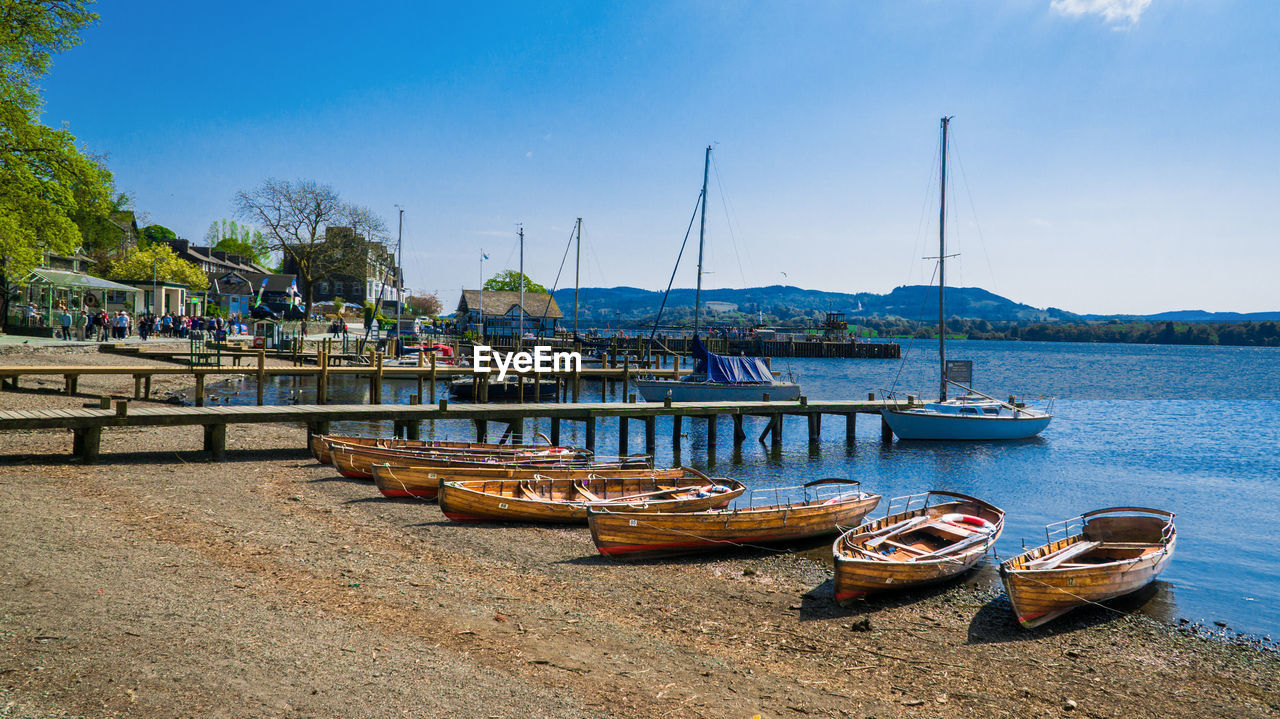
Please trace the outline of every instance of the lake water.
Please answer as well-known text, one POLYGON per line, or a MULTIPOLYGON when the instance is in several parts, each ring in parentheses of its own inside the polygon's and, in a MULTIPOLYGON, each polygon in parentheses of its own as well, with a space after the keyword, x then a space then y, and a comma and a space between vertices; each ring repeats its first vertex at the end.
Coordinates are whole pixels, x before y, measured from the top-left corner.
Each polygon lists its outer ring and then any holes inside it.
MULTIPOLYGON (((1022 442, 976 443, 881 442, 878 419, 861 416, 854 445, 846 446, 842 419, 825 418, 822 445, 811 451, 804 420, 792 417, 785 423, 783 452, 775 456, 755 440, 766 420, 749 417, 744 424, 749 437, 739 452, 733 448, 729 420, 721 419, 717 460, 708 463, 703 421, 685 421, 680 454, 673 452, 670 421, 658 421, 657 461, 661 466, 678 462, 742 480, 752 488, 794 485, 825 476, 851 477, 885 498, 937 488, 979 496, 1007 510, 1006 529, 996 548, 1002 558, 1044 542, 1043 525, 1096 508, 1123 505, 1152 506, 1177 513, 1178 550, 1148 610, 1161 617, 1228 622, 1233 631, 1280 636, 1280 542, 1272 532, 1275 508, 1280 506, 1280 349, 1170 346, 949 341, 948 358, 974 360, 975 387, 998 396, 1054 397, 1054 422, 1040 437, 1022 442)), ((775 359, 773 369, 792 372, 812 399, 858 398, 890 388, 923 396, 936 396, 936 344, 916 340, 904 360, 775 359)), ((281 378, 269 388, 268 401, 310 401, 311 384, 281 378)), ((437 422, 424 424, 424 438, 472 439, 470 422, 437 422)), ((251 377, 209 389, 231 402, 254 402, 255 392, 251 377)), ((599 421, 596 447, 602 455, 616 452, 616 421, 599 421)), ((361 401, 367 393, 367 381, 331 390, 331 401, 361 401)), ((390 401, 407 402, 413 382, 388 382, 383 395, 390 401)), ((562 443, 583 442, 580 423, 563 423, 562 443)), ((633 421, 630 451, 643 451, 643 426, 633 421)), ((390 432, 390 427, 334 427, 334 431, 390 432)))

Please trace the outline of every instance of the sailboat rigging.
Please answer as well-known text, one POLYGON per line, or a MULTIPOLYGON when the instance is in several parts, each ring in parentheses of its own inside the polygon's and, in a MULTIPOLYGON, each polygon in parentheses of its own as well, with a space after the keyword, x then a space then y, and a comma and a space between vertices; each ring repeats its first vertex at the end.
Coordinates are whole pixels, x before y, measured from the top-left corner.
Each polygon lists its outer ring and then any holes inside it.
POLYGON ((946 354, 945 278, 946 252, 946 195, 948 132, 951 116, 941 118, 940 196, 938 272, 939 282, 938 311, 939 401, 910 409, 886 409, 881 413, 898 439, 947 440, 988 440, 1029 438, 1041 432, 1052 421, 1052 415, 1046 412, 1022 407, 996 399, 950 379, 946 354), (956 399, 947 400, 948 385, 955 385, 966 390, 966 394, 956 399))

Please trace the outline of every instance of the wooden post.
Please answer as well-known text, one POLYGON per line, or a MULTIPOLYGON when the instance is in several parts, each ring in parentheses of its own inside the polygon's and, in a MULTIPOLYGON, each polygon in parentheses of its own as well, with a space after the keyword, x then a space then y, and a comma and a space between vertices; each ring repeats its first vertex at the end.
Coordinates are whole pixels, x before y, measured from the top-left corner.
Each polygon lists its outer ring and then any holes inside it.
POLYGON ((739 414, 731 415, 733 424, 733 439, 735 446, 742 444, 746 437, 745 431, 743 429, 743 416, 739 414))
MULTIPOLYGON (((265 349, 259 349, 257 359, 257 405, 261 407, 264 403, 265 377, 265 349)), ((225 425, 223 429, 225 434, 225 425)))
MULTIPOLYGON (((135 385, 134 390, 134 399, 142 399, 142 385, 143 375, 136 374, 133 376, 135 385)), ((16 388, 16 381, 15 386, 16 388)))
POLYGON ((68 374, 64 375, 65 385, 65 394, 70 395, 75 394, 76 388, 76 375, 68 374))
POLYGON ((107 395, 103 395, 100 399, 100 409, 107 410, 111 409, 112 403, 111 397, 107 395))
POLYGON ((815 445, 820 443, 821 436, 821 415, 817 413, 810 413, 807 415, 808 425, 808 437, 810 445, 815 445))
POLYGON ((117 400, 115 404, 116 414, 119 417, 126 417, 128 413, 128 407, 127 400, 117 400))
POLYGON ((550 418, 550 436, 551 444, 555 446, 560 446, 561 419, 557 417, 550 418))
POLYGON ((195 392, 194 403, 196 407, 201 407, 205 406, 205 384, 206 378, 205 373, 197 371, 195 374, 195 392))
POLYGON ((706 432, 707 440, 706 444, 709 461, 714 461, 716 445, 716 435, 717 415, 710 415, 706 417, 707 421, 707 428, 706 432))
POLYGON ((81 430, 82 434, 80 453, 83 464, 94 464, 98 459, 100 448, 102 427, 87 427, 81 430))
POLYGON ((573 372, 572 383, 572 401, 575 403, 579 402, 582 388, 581 371, 580 365, 575 365, 573 372))
POLYGON ((433 402, 436 396, 437 390, 437 359, 435 353, 432 351, 430 361, 429 390, 433 402))
POLYGON ((482 443, 487 441, 487 420, 483 419, 475 419, 474 421, 476 432, 476 441, 482 443))
POLYGON ((677 451, 681 445, 682 425, 683 416, 679 415, 673 415, 672 420, 672 438, 673 446, 677 451))
POLYGON ((645 453, 651 457, 655 454, 656 446, 656 416, 647 416, 643 418, 645 434, 645 453))
POLYGON ((856 422, 857 414, 852 412, 845 415, 846 422, 845 435, 847 445, 852 445, 856 443, 856 422))
POLYGON ((584 420, 585 438, 586 449, 594 452, 595 448, 596 420, 594 416, 589 416, 584 420))
POLYGON ((204 426, 204 449, 210 453, 211 460, 219 461, 225 459, 226 439, 226 424, 212 424, 204 426))
POLYGON ((893 438, 893 432, 888 422, 881 416, 881 441, 885 443, 891 443, 893 438))
POLYGON ((623 369, 622 391, 622 395, 625 399, 629 394, 630 386, 630 368, 629 355, 624 356, 623 369))
POLYGON ((512 418, 509 422, 508 432, 510 432, 512 444, 520 445, 524 444, 524 427, 525 419, 522 415, 512 418))
POLYGON ((379 351, 376 355, 377 360, 375 374, 375 382, 376 398, 374 403, 379 404, 383 404, 383 391, 382 391, 384 367, 384 355, 379 351))
POLYGON ((321 362, 317 386, 317 404, 327 404, 327 396, 329 380, 329 352, 326 348, 319 356, 321 362))
POLYGON ((619 456, 625 456, 628 454, 629 426, 629 417, 621 416, 618 421, 619 433, 618 452, 619 456))
POLYGON ((608 387, 608 378, 602 375, 601 384, 602 393, 601 398, 601 402, 607 402, 609 398, 608 387))

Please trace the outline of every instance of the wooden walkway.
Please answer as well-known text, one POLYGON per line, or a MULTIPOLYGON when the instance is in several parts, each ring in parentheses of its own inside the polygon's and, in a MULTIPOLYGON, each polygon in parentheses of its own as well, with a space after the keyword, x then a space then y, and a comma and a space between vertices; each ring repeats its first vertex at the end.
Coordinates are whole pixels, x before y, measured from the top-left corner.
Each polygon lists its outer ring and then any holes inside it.
MULTIPOLYGON (((135 407, 120 399, 112 406, 104 397, 101 408, 0 411, 0 431, 70 429, 73 433, 73 453, 87 463, 97 460, 103 427, 204 426, 204 447, 216 460, 224 457, 227 424, 294 423, 307 425, 309 433, 327 433, 331 422, 350 421, 392 421, 396 434, 417 438, 423 420, 468 420, 475 424, 477 440, 486 440, 490 421, 507 423, 506 436, 519 443, 524 437, 524 419, 545 417, 551 421, 551 442, 559 444, 561 421, 584 422, 587 448, 595 449, 596 421, 601 418, 619 418, 619 454, 627 454, 629 420, 636 420, 644 424, 646 452, 654 451, 657 417, 672 417, 672 439, 678 443, 684 418, 707 418, 707 451, 714 457, 716 441, 716 418, 725 414, 733 419, 735 445, 746 439, 741 418, 748 416, 766 417, 770 420, 759 441, 771 436, 771 445, 780 447, 783 418, 789 415, 807 417, 810 443, 818 442, 823 414, 845 417, 847 441, 852 442, 858 413, 878 413, 886 407, 906 406, 903 402, 870 399, 834 401, 739 402, 452 404, 442 399, 438 405, 317 405, 193 407, 151 406, 135 407)), ((888 428, 882 423, 882 438, 888 428)))

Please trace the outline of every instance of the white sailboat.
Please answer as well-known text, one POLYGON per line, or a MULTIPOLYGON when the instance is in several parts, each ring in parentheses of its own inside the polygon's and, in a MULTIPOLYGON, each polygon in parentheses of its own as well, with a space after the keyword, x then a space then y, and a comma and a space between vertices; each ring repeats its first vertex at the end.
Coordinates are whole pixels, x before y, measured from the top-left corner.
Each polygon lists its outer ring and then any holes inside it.
POLYGON ((908 409, 887 409, 882 411, 883 418, 900 440, 990 440, 1023 439, 1037 435, 1049 425, 1052 415, 1047 412, 1017 406, 978 392, 948 378, 945 341, 946 334, 944 297, 946 248, 945 237, 947 135, 950 117, 942 117, 941 122, 941 144, 939 254, 939 351, 940 385, 939 401, 908 409), (956 399, 947 399, 949 384, 966 389, 966 394, 956 399))
POLYGON ((699 200, 701 217, 696 287, 695 294, 694 345, 692 352, 695 360, 694 373, 678 379, 642 378, 635 381, 636 388, 645 401, 662 401, 668 397, 673 401, 762 401, 767 394, 770 400, 796 400, 800 394, 799 384, 776 379, 762 358, 719 355, 709 352, 698 337, 701 303, 701 291, 706 220, 706 208, 711 146, 707 146, 704 160, 704 180, 699 200))

